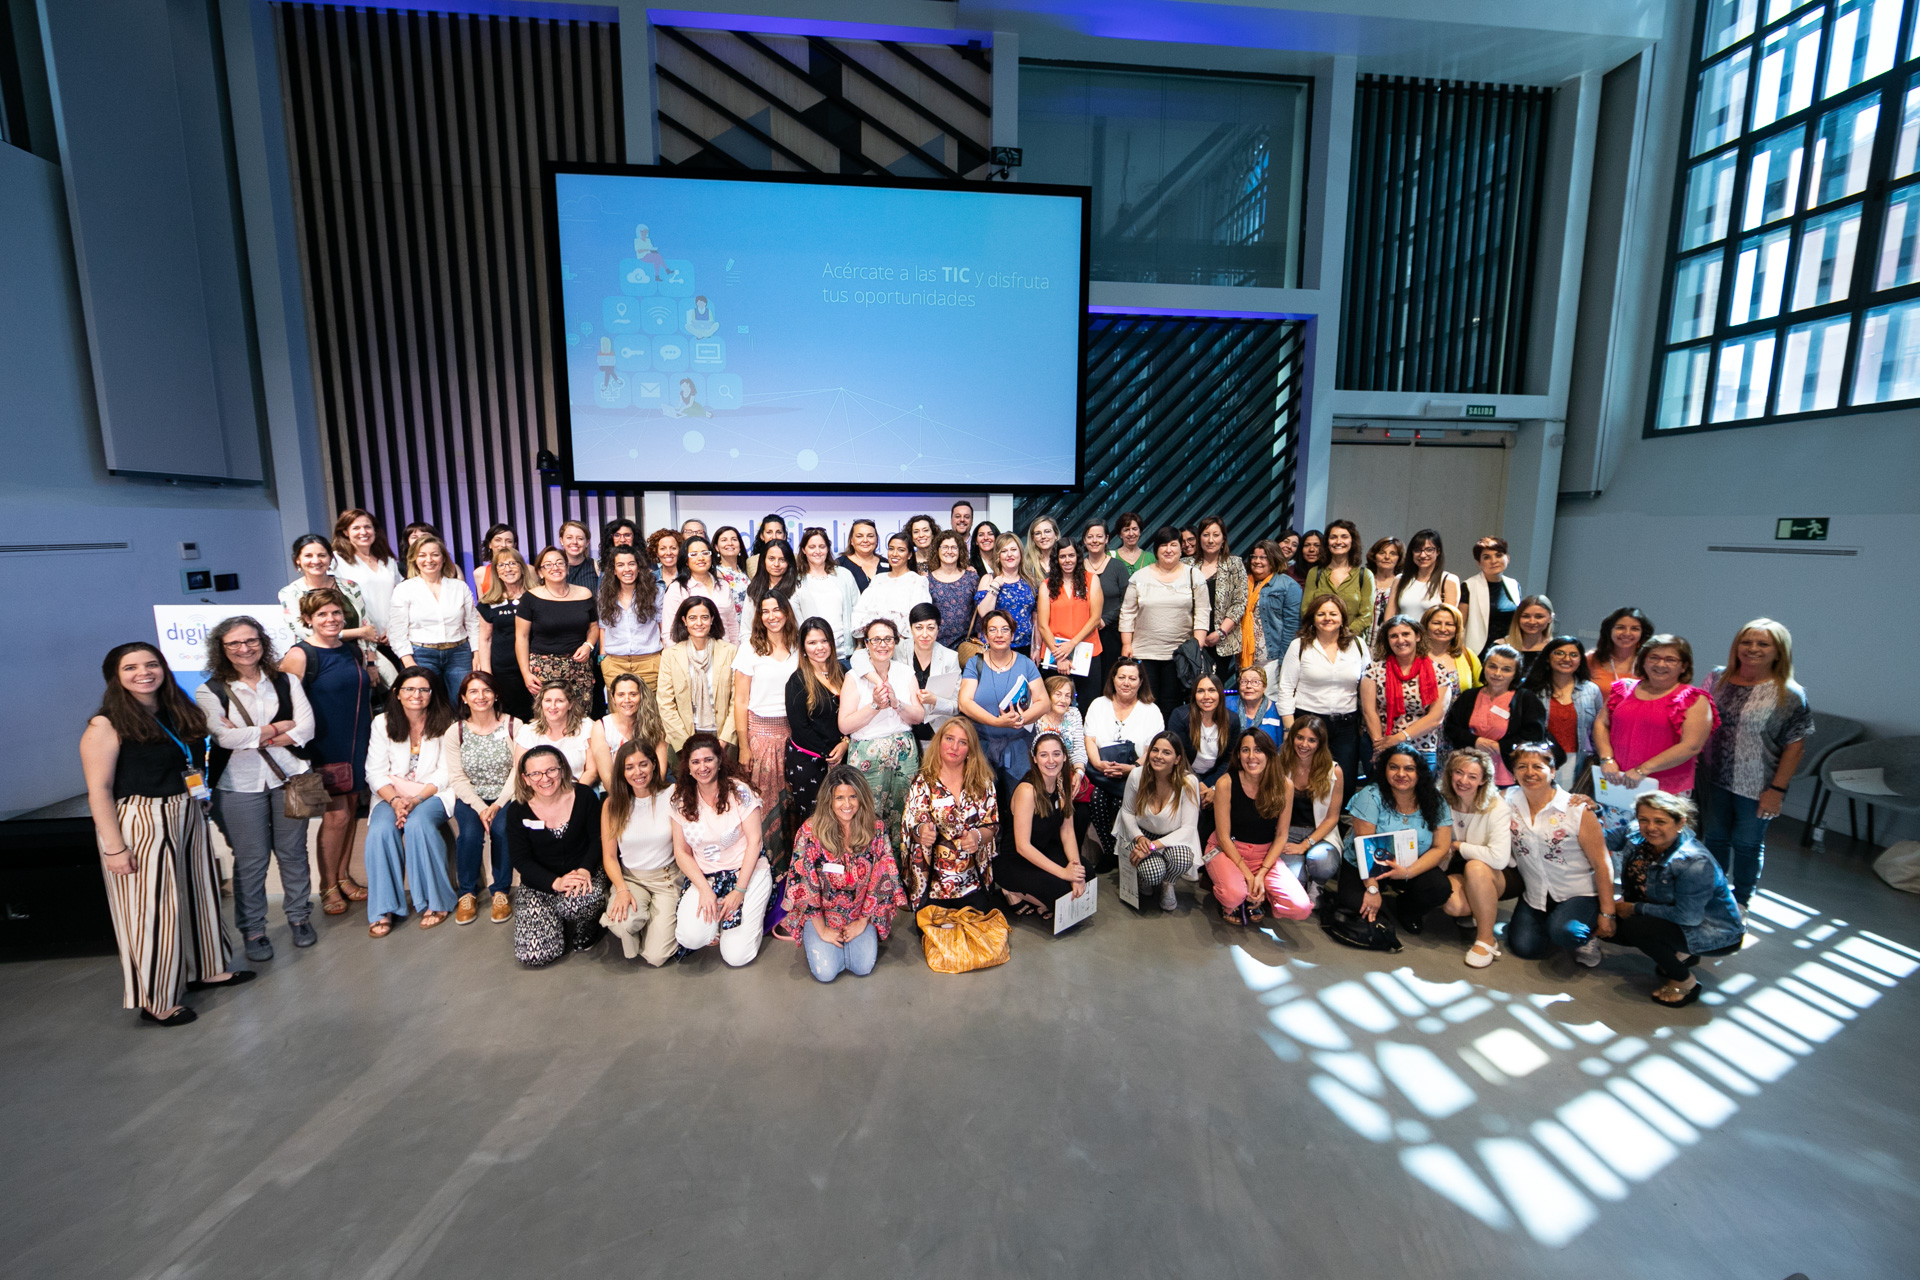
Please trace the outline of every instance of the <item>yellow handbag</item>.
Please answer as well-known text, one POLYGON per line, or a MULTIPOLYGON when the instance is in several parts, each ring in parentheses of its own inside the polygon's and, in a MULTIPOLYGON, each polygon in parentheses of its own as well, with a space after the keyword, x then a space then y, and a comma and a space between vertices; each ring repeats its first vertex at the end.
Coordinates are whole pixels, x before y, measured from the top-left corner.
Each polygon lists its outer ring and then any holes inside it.
POLYGON ((930 905, 921 909, 914 918, 922 933, 927 964, 933 972, 955 974, 1002 965, 1010 959, 1009 926, 999 909, 984 913, 970 907, 956 909, 930 905))

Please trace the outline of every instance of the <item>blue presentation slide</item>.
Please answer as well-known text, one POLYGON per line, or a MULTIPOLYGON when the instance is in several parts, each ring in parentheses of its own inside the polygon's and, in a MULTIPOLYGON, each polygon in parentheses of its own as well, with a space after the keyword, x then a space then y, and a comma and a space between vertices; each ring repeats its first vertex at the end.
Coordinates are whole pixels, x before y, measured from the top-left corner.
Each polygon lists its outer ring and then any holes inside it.
POLYGON ((572 475, 580 483, 885 487, 1074 485, 1080 394, 1082 299, 1081 200, 1076 196, 625 175, 556 174, 572 475))

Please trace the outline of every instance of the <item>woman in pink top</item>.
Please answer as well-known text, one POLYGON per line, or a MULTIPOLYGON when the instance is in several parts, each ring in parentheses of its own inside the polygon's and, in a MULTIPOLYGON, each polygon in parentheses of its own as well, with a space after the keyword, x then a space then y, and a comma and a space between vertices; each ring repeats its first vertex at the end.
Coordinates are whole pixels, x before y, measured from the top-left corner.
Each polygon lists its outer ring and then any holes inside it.
POLYGON ((1660 790, 1685 797, 1694 787, 1695 761, 1716 726, 1719 716, 1708 691, 1692 686, 1693 660, 1690 644, 1683 637, 1663 633, 1649 638, 1634 661, 1633 677, 1615 681, 1593 726, 1592 737, 1603 775, 1609 783, 1633 788, 1651 776, 1660 790))

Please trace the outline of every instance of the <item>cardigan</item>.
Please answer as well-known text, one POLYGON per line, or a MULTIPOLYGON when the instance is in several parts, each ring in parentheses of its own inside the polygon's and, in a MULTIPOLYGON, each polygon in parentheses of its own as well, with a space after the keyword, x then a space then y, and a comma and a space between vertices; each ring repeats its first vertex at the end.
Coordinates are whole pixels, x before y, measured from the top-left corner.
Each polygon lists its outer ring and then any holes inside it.
MULTIPOLYGON (((1222 638, 1212 647, 1219 656, 1237 658, 1241 650, 1240 623, 1245 612, 1249 588, 1245 564, 1238 556, 1222 555, 1212 585, 1213 620, 1207 630, 1222 631, 1222 638)), ((1183 559, 1184 563, 1199 573, 1203 583, 1207 582, 1196 557, 1183 559)))
POLYGON ((1463 857, 1482 862, 1494 870, 1504 870, 1513 864, 1511 847, 1513 811, 1497 790, 1489 787, 1488 806, 1482 810, 1464 813, 1457 808, 1450 807, 1453 830, 1452 848, 1463 857))
MULTIPOLYGON (((695 730, 689 659, 690 642, 679 642, 669 646, 662 652, 658 669, 659 707, 669 746, 677 753, 695 730)), ((708 642, 714 650, 712 665, 716 733, 722 742, 732 744, 737 740, 731 705, 734 685, 732 668, 736 647, 723 639, 715 637, 708 642)))
MULTIPOLYGON (((1546 708, 1540 699, 1522 690, 1512 690, 1507 729, 1499 740, 1501 760, 1511 772, 1510 750, 1520 743, 1549 741, 1546 708)), ((1469 725, 1483 689, 1458 693, 1442 721, 1442 737, 1448 748, 1459 749, 1473 747, 1477 738, 1469 725)))

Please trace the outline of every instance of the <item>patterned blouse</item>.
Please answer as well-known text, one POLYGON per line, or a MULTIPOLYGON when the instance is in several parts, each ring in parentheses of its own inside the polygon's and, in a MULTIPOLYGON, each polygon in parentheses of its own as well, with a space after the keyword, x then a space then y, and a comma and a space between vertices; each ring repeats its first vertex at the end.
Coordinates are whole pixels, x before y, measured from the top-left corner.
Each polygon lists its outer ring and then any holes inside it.
POLYGON ((998 823, 997 796, 991 783, 980 798, 950 791, 942 781, 929 782, 924 775, 917 775, 909 787, 903 814, 903 831, 910 858, 909 874, 915 903, 927 898, 952 900, 991 886, 992 838, 983 838, 977 851, 971 854, 959 849, 958 843, 967 831, 991 831, 998 823), (937 828, 936 846, 930 851, 921 846, 917 834, 919 825, 930 822, 937 828))
POLYGON ((481 733, 465 725, 460 736, 461 767, 479 798, 491 805, 507 791, 513 753, 513 720, 509 717, 503 717, 492 733, 481 733))
MULTIPOLYGON (((1388 735, 1400 731, 1426 713, 1428 709, 1421 701, 1418 679, 1409 679, 1403 682, 1403 714, 1391 724, 1386 724, 1387 687, 1386 660, 1378 660, 1369 664, 1365 676, 1375 683, 1384 732, 1388 735)), ((1434 663, 1439 704, 1443 709, 1449 706, 1458 694, 1458 675, 1454 664, 1443 659, 1434 663)), ((1437 753, 1442 745, 1443 718, 1429 731, 1411 738, 1408 745, 1423 753, 1437 753)))
POLYGON ((980 576, 969 568, 954 583, 943 583, 930 574, 927 581, 930 598, 940 613, 939 643, 955 649, 965 637, 972 618, 980 576))
POLYGON ((1000 586, 996 589, 983 584, 976 589, 976 602, 984 600, 989 589, 996 590, 995 607, 1007 613, 1014 625, 1012 647, 1017 651, 1023 651, 1031 645, 1034 612, 1037 604, 1037 596, 1032 586, 1022 578, 1000 586))
POLYGON ((837 858, 814 834, 813 818, 803 824, 795 840, 784 902, 794 940, 801 943, 806 922, 818 918, 831 928, 840 929, 864 919, 870 921, 879 939, 887 939, 896 910, 910 905, 899 880, 896 861, 884 835, 876 834, 867 848, 846 859, 837 858))

